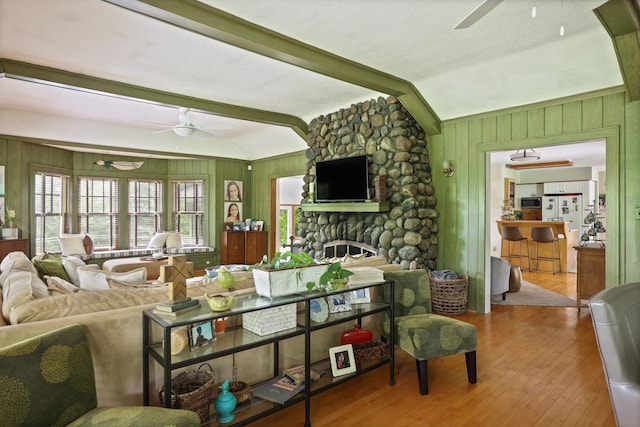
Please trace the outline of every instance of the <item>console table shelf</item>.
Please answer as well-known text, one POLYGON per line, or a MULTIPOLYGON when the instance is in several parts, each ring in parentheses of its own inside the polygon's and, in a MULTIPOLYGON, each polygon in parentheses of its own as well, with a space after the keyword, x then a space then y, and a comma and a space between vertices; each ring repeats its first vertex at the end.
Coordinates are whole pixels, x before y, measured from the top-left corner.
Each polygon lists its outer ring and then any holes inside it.
MULTIPOLYGON (((143 400, 145 405, 149 405, 150 395, 151 362, 155 360, 163 369, 163 382, 165 390, 171 389, 171 371, 262 346, 272 346, 273 362, 273 376, 281 375, 279 342, 304 335, 304 363, 307 367, 305 389, 281 405, 254 396, 238 405, 234 411, 235 418, 232 423, 223 425, 239 426, 248 424, 293 404, 305 401, 305 426, 310 427, 311 397, 323 391, 384 365, 389 365, 389 385, 395 384, 393 345, 389 348, 389 356, 379 360, 361 362, 354 373, 336 377, 332 376, 327 347, 327 359, 311 361, 313 334, 328 327, 344 323, 352 325, 355 320, 361 325, 362 318, 385 312, 389 313, 392 325, 394 321, 394 281, 386 281, 375 283, 352 285, 349 289, 323 292, 318 291, 269 299, 253 294, 238 295, 232 309, 222 312, 212 312, 204 301, 198 309, 173 318, 168 318, 155 314, 153 310, 145 310, 143 314, 143 400), (220 317, 240 316, 244 314, 285 305, 293 303, 297 306, 297 325, 293 328, 261 336, 238 326, 227 328, 224 334, 217 335, 215 342, 194 352, 187 350, 171 355, 171 333, 173 329, 215 320, 220 317), (360 289, 380 287, 377 292, 372 292, 372 302, 352 305, 352 310, 330 314, 323 322, 311 321, 311 300, 318 298, 329 298, 333 295, 360 289), (309 367, 328 372, 312 384, 309 367), (373 295, 391 295, 391 301, 387 302, 375 299, 373 295), (162 331, 160 340, 158 329, 162 331)), ((217 426, 216 415, 214 411, 207 421, 207 425, 217 426)), ((171 397, 170 393, 165 393, 162 404, 169 408, 171 397)), ((394 340, 394 328, 391 328, 390 343, 394 340)))
POLYGON ((317 212, 386 212, 390 210, 390 206, 389 202, 332 202, 328 203, 305 203, 301 204, 302 211, 317 212))

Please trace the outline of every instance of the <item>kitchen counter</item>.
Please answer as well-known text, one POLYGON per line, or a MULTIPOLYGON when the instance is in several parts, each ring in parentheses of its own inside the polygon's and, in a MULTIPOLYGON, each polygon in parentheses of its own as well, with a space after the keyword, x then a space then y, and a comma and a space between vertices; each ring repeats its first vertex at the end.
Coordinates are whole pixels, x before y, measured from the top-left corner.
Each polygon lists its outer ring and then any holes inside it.
MULTIPOLYGON (((554 235, 558 238, 560 247, 560 256, 561 260, 560 265, 562 272, 577 272, 577 253, 573 246, 577 245, 578 233, 576 230, 570 231, 569 222, 535 221, 520 220, 514 221, 506 221, 498 220, 497 224, 500 234, 503 226, 518 226, 522 235, 529 239, 529 243, 532 257, 535 253, 535 248, 536 244, 531 241, 531 229, 534 227, 544 227, 548 226, 552 228, 554 235)), ((552 265, 551 261, 540 260, 539 265, 535 264, 534 267, 544 271, 552 271, 552 265)), ((551 244, 539 244, 540 256, 551 256, 551 244)), ((504 241, 503 244, 511 243, 511 254, 519 254, 520 246, 518 242, 508 242, 504 241)), ((529 269, 528 261, 523 260, 522 269, 529 269)), ((508 253, 508 248, 501 248, 501 255, 508 253)), ((526 250, 523 243, 523 251, 526 250)))

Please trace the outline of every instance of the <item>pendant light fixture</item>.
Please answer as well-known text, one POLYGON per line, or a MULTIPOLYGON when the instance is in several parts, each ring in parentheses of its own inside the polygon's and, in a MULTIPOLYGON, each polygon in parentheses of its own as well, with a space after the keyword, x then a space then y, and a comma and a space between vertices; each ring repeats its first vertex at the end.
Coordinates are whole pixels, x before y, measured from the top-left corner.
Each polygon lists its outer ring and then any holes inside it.
POLYGON ((540 160, 541 156, 540 154, 536 152, 533 148, 527 148, 523 149, 520 149, 510 156, 511 161, 517 162, 521 162, 534 161, 540 160))

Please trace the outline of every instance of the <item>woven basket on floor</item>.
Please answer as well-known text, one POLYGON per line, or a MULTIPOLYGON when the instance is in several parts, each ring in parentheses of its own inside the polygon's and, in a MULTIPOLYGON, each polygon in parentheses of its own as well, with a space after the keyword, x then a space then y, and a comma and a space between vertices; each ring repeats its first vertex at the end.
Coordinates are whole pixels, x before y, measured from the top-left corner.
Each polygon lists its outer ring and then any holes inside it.
MULTIPOLYGON (((197 413, 202 423, 209 418, 210 404, 214 397, 214 390, 215 376, 212 368, 207 362, 195 370, 182 372, 171 380, 171 404, 172 408, 189 410, 197 413), (202 366, 208 366, 211 371, 202 370, 202 366)), ((164 386, 159 390, 160 401, 164 403, 164 386)))
POLYGON ((449 315, 460 315, 465 313, 467 309, 468 299, 468 276, 458 279, 442 279, 436 278, 430 275, 429 277, 430 285, 432 308, 433 313, 449 315))

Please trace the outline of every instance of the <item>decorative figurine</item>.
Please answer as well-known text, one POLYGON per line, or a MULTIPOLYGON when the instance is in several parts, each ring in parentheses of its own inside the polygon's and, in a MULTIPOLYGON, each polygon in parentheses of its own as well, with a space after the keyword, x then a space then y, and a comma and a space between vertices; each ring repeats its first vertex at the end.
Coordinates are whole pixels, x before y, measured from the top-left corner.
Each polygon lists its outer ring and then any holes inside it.
POLYGON ((220 392, 214 401, 214 406, 218 414, 217 421, 220 423, 227 423, 231 422, 234 418, 233 410, 235 409, 237 403, 237 399, 233 394, 229 392, 229 381, 230 380, 226 379, 223 384, 219 386, 220 392))

